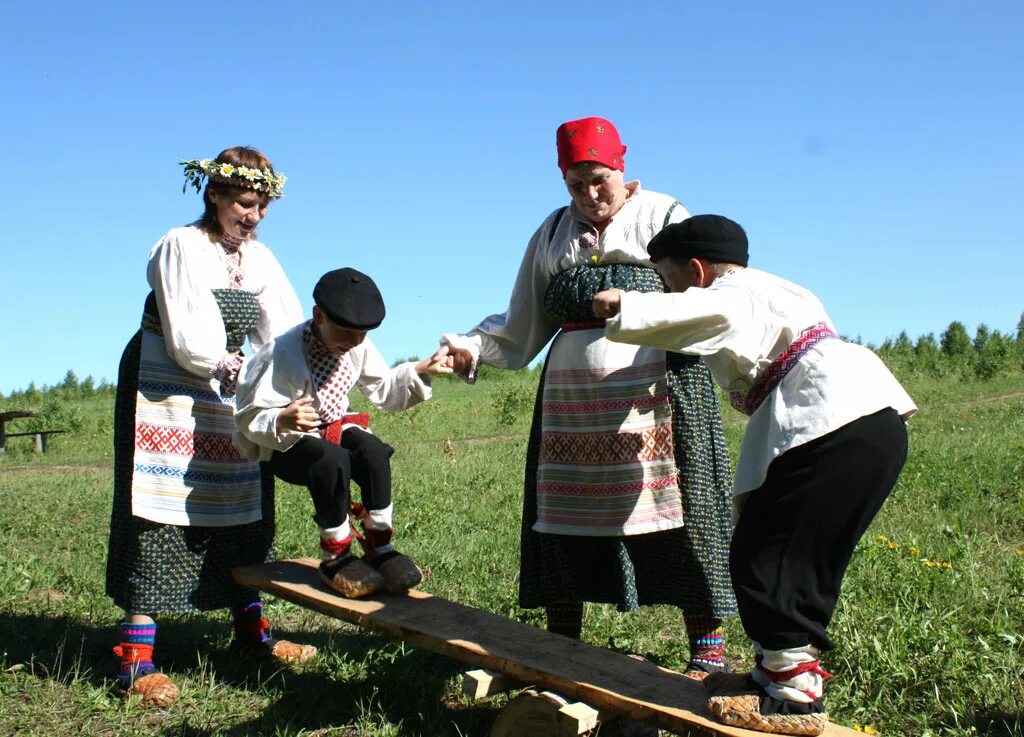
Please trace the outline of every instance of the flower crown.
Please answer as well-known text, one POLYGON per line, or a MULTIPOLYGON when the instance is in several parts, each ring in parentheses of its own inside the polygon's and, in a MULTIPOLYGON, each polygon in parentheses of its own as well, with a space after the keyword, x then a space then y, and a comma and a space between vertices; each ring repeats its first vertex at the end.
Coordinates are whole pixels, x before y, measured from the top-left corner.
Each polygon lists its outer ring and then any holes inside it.
POLYGON ((259 191, 265 191, 273 198, 283 197, 283 188, 287 177, 281 174, 276 174, 267 168, 262 170, 219 162, 213 159, 179 161, 184 168, 185 183, 183 187, 183 193, 191 183, 199 193, 202 189, 204 178, 221 182, 235 186, 247 187, 259 191))

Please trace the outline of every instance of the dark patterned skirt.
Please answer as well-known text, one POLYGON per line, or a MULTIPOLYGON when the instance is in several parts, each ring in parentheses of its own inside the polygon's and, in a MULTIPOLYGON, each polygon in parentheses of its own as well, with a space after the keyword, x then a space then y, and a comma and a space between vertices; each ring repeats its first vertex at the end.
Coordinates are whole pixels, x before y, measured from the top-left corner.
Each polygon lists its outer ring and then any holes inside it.
MULTIPOLYGON (((532 528, 537 518, 536 480, 541 437, 543 374, 538 391, 527 452, 521 544, 520 605, 528 609, 560 602, 591 602, 615 604, 619 611, 633 611, 641 605, 666 604, 678 606, 688 614, 723 618, 737 613, 728 567, 728 551, 732 531, 731 468, 720 415, 717 395, 709 370, 698 357, 669 353, 666 362, 672 417, 674 448, 684 506, 685 527, 647 534, 614 537, 574 536, 536 533, 532 528)), ((574 283, 566 298, 588 310, 593 291, 613 286, 653 291, 642 269, 608 268, 604 275, 597 267, 572 276, 574 283)), ((558 315, 560 319, 579 319, 571 312, 558 315)))
POLYGON ((249 603, 259 598, 258 594, 235 583, 230 575, 233 567, 273 560, 274 518, 274 479, 265 472, 262 477, 262 520, 253 523, 223 527, 188 527, 156 523, 132 515, 131 496, 135 440, 135 416, 142 334, 140 330, 127 345, 120 362, 115 406, 114 461, 114 491, 106 576, 106 592, 118 606, 130 612, 145 613, 202 611, 249 603))

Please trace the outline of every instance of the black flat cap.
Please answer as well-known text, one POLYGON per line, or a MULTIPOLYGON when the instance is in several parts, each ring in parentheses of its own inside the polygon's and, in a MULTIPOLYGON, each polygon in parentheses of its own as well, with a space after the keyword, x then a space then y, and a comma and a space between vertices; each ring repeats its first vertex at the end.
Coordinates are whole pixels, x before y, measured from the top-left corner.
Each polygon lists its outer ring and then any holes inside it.
POLYGON ((748 263, 748 241, 745 231, 738 223, 720 215, 706 214, 693 216, 681 222, 671 224, 659 232, 649 243, 647 249, 652 262, 668 256, 686 259, 693 258, 703 258, 711 262, 736 264, 746 267, 748 263))
POLYGON ((319 279, 313 291, 313 296, 315 303, 333 323, 345 328, 361 331, 368 331, 380 326, 385 316, 385 308, 382 296, 376 284, 368 275, 351 268, 344 268, 328 272, 319 279))

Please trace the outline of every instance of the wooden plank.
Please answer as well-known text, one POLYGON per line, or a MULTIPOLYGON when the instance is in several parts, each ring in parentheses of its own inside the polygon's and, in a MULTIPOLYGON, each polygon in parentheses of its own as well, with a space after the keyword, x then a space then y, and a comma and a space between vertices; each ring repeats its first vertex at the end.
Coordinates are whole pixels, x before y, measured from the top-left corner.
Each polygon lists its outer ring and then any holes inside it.
MULTIPOLYGON (((706 707, 707 695, 700 683, 652 663, 555 634, 504 617, 471 608, 415 590, 402 597, 383 594, 360 600, 345 599, 328 591, 319 580, 316 560, 302 559, 234 569, 234 577, 240 584, 276 595, 300 605, 477 667, 492 670, 615 715, 632 717, 682 735, 702 734, 750 737, 758 733, 717 723, 706 707)), ((827 737, 855 736, 855 731, 831 723, 823 734, 827 737)))

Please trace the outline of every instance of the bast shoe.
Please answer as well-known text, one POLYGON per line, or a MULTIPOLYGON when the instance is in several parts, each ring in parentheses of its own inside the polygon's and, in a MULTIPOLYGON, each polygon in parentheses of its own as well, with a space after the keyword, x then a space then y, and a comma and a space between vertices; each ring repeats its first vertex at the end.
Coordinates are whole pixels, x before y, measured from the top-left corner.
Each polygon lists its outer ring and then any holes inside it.
POLYGON ((361 598, 381 590, 385 585, 385 579, 378 571, 363 559, 352 556, 348 556, 342 559, 321 562, 319 566, 319 574, 322 582, 329 588, 347 598, 361 598))
POLYGON ((373 563, 383 577, 388 591, 393 594, 403 594, 420 583, 422 579, 422 572, 409 556, 400 553, 395 551, 381 555, 373 563))
POLYGON ((814 737, 821 734, 827 726, 829 719, 820 700, 807 704, 777 700, 762 691, 758 693, 747 693, 732 695, 712 696, 708 702, 708 708, 717 719, 724 724, 768 733, 814 737))
POLYGON ((118 679, 116 687, 121 696, 128 698, 135 696, 139 696, 142 705, 163 708, 170 706, 179 699, 179 690, 166 674, 154 669, 134 678, 126 677, 118 679))
POLYGON ((301 665, 314 660, 318 654, 318 649, 313 645, 297 643, 286 640, 270 639, 263 644, 268 649, 269 655, 275 661, 287 666, 301 665))
POLYGON ((311 645, 296 643, 286 640, 270 638, 262 642, 256 643, 245 643, 235 639, 228 649, 239 658, 252 657, 283 667, 290 667, 305 664, 315 659, 318 654, 317 648, 311 645))

